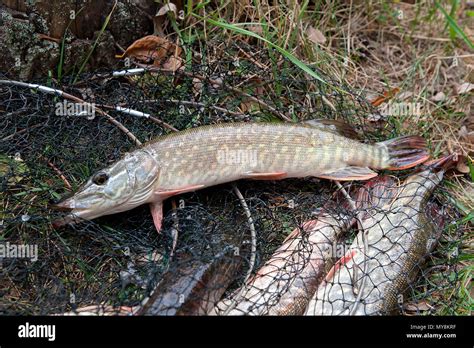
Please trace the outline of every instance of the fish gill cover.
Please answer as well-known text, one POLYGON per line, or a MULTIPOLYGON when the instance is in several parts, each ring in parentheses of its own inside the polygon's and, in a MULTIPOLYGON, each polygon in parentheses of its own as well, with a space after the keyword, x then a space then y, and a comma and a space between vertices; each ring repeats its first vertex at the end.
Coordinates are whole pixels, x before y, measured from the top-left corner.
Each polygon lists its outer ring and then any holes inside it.
POLYGON ((444 187, 431 167, 416 179, 414 170, 392 173, 379 181, 346 183, 343 189, 332 181, 313 178, 276 181, 240 181, 177 196, 166 201, 163 229, 157 234, 147 205, 129 211, 64 226, 54 225, 65 213, 50 208, 52 204, 76 191, 93 173, 117 160, 126 152, 160 135, 203 125, 227 122, 297 122, 313 119, 335 119, 351 125, 364 143, 399 137, 395 125, 379 116, 360 91, 355 91, 327 73, 314 69, 326 82, 311 78, 274 51, 270 51, 280 68, 278 81, 273 78, 271 68, 253 63, 269 52, 256 52, 242 43, 224 47, 220 42, 209 42, 207 49, 213 51, 212 60, 188 61, 178 71, 151 71, 130 75, 104 71, 81 75, 74 84, 74 79, 29 81, 30 85, 12 82, 7 75, 0 76, 0 165, 1 180, 0 242, 1 248, 0 313, 9 315, 26 314, 190 315, 273 314, 450 314, 460 312, 457 285, 463 280, 457 269, 458 251, 465 228, 460 215, 448 199, 444 187), (81 99, 72 100, 58 90, 81 99))

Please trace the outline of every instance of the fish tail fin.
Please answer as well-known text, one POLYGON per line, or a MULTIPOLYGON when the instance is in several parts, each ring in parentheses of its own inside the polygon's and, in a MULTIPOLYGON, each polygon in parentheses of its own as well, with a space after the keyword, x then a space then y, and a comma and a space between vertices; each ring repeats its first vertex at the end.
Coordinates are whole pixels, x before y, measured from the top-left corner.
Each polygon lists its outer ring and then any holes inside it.
POLYGON ((402 170, 410 168, 424 162, 429 159, 429 155, 425 139, 419 136, 403 136, 378 143, 378 144, 387 148, 389 157, 388 166, 382 169, 398 170, 402 170))

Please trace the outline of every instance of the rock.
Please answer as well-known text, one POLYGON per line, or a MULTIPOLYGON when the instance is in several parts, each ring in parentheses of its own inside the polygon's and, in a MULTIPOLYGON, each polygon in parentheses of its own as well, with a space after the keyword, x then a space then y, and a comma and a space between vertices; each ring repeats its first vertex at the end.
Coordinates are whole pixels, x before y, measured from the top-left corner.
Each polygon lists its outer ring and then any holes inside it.
MULTIPOLYGON (((0 71, 7 72, 8 77, 29 80, 36 77, 46 77, 50 70, 55 77, 60 59, 61 41, 66 34, 64 55, 63 72, 78 70, 94 43, 115 1, 111 0, 100 1, 80 0, 75 1, 65 0, 52 1, 48 0, 25 0, 21 1, 3 0, 0 6, 0 71), (37 34, 43 34, 41 39, 37 34)), ((90 71, 98 68, 105 67, 112 69, 119 67, 122 63, 114 57, 118 53, 115 42, 125 48, 139 38, 145 36, 153 31, 152 17, 156 10, 157 4, 151 0, 119 0, 108 25, 87 63, 85 71, 90 71)))

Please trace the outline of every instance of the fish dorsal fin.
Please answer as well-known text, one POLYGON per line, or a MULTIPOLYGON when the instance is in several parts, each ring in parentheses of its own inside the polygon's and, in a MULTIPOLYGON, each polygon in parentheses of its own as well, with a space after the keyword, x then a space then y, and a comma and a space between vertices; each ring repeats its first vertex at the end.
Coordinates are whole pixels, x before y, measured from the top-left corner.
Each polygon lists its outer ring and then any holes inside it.
POLYGON ((357 133, 351 126, 346 123, 337 120, 321 119, 313 119, 307 120, 302 122, 302 124, 322 130, 334 133, 335 134, 344 136, 348 138, 354 139, 358 139, 359 137, 357 133))
POLYGON ((377 173, 373 171, 366 167, 349 166, 344 168, 343 168, 336 171, 324 173, 317 175, 317 177, 327 179, 340 181, 363 180, 367 180, 372 178, 378 175, 377 173))

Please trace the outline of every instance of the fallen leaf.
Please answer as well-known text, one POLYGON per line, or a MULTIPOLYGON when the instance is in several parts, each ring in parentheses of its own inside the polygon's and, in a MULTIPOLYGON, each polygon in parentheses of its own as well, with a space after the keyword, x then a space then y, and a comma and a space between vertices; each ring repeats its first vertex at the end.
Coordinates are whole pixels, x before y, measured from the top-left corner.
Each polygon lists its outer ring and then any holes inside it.
POLYGON ((461 139, 471 144, 474 144, 474 130, 470 131, 464 124, 460 129, 458 133, 461 139))
POLYGON ((470 173, 470 169, 468 165, 463 161, 458 161, 457 165, 456 166, 456 170, 461 173, 465 174, 470 173))
POLYGON ((371 100, 371 104, 376 107, 389 100, 395 96, 399 91, 400 89, 397 87, 396 87, 392 89, 383 93, 383 96, 376 97, 375 99, 371 100))
POLYGON ((160 8, 156 14, 155 16, 162 16, 168 13, 169 12, 173 12, 175 15, 176 17, 177 13, 177 8, 175 4, 173 3, 168 3, 160 8))
POLYGON ((456 91, 458 95, 464 94, 468 93, 474 89, 474 84, 467 82, 465 83, 464 83, 459 86, 458 86, 456 91))
POLYGON ((370 113, 372 114, 368 114, 366 119, 370 122, 377 122, 384 119, 385 118, 382 114, 378 113, 370 113))
POLYGON ((322 32, 312 26, 308 27, 308 28, 306 33, 309 40, 314 43, 319 44, 324 44, 326 41, 326 39, 322 32))
POLYGON ((164 38, 154 35, 150 35, 137 40, 129 46, 123 54, 115 56, 118 58, 123 58, 129 56, 133 57, 141 61, 146 62, 153 61, 153 65, 158 66, 175 71, 182 66, 182 60, 180 56, 183 50, 178 46, 164 38))
POLYGON ((160 8, 153 19, 154 25, 154 35, 161 36, 159 37, 164 37, 164 23, 168 12, 173 12, 176 19, 177 17, 178 19, 177 12, 177 6, 173 3, 169 2, 171 3, 166 4, 160 8))
POLYGON ((194 94, 195 97, 201 93, 203 86, 203 84, 201 80, 195 77, 194 77, 192 81, 193 86, 193 90, 194 94))
POLYGON ((438 92, 433 96, 430 98, 431 101, 438 102, 444 101, 446 98, 446 96, 444 92, 440 91, 441 92, 438 92))
POLYGON ((432 309, 433 307, 428 304, 427 302, 423 301, 418 303, 413 302, 411 303, 405 304, 405 310, 414 312, 423 311, 427 311, 432 309))

